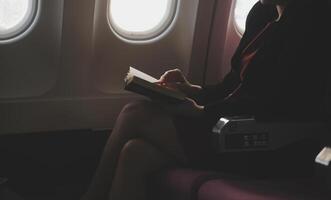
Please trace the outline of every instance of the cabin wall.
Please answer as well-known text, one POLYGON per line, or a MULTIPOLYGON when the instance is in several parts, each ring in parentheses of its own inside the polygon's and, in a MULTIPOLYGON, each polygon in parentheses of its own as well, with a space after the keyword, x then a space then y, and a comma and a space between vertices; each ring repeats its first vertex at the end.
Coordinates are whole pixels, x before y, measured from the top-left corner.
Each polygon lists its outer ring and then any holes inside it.
POLYGON ((201 84, 205 82, 214 82, 220 79, 228 68, 223 69, 223 65, 228 62, 227 51, 233 42, 226 42, 232 33, 226 30, 231 22, 227 23, 228 16, 232 14, 227 11, 232 4, 232 0, 181 0, 175 22, 171 30, 162 38, 153 42, 142 44, 127 43, 117 38, 109 27, 106 16, 107 0, 41 0, 41 7, 39 19, 35 27, 30 34, 17 42, 6 44, 0 44, 0 134, 21 133, 81 129, 108 129, 112 127, 121 108, 128 102, 141 97, 123 90, 123 79, 130 65, 134 65, 156 77, 160 76, 165 70, 178 67, 186 74, 193 83, 201 84))
POLYGON ((57 80, 59 67, 59 62, 61 59, 60 51, 62 38, 63 0, 58 0, 56 1, 42 1, 40 7, 38 21, 31 33, 17 42, 0 44, 0 99, 15 99, 39 97, 45 94, 55 86, 57 80))
POLYGON ((205 82, 207 84, 213 84, 218 82, 222 80, 226 74, 230 71, 231 67, 231 59, 240 40, 241 36, 237 30, 234 19, 234 9, 236 1, 230 0, 226 0, 217 2, 216 8, 215 15, 212 28, 212 33, 210 38, 210 42, 206 67, 205 82))

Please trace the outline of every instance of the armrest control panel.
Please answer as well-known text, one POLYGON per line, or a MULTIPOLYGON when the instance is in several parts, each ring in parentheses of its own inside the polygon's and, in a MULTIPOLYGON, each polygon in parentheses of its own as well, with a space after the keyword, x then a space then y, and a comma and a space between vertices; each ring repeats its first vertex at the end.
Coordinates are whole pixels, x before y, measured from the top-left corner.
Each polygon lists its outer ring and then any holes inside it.
POLYGON ((319 134, 324 134, 327 132, 327 128, 325 124, 317 122, 308 123, 304 122, 258 122, 252 117, 222 117, 213 128, 212 133, 212 138, 214 146, 219 153, 225 152, 248 151, 273 150, 307 137, 319 134))

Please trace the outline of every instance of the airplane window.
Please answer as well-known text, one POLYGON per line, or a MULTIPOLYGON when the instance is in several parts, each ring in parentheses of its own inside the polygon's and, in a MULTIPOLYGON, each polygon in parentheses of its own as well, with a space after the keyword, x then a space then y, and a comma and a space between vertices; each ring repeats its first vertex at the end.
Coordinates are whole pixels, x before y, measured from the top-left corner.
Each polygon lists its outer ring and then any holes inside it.
POLYGON ((165 31, 168 26, 170 25, 174 18, 178 0, 109 0, 109 13, 108 18, 112 29, 116 34, 122 38, 129 40, 146 40, 151 39, 158 36, 165 31))
POLYGON ((34 17, 35 19, 37 8, 37 0, 0 0, 0 42, 6 41, 14 38, 20 35, 26 31, 32 24, 34 17))
POLYGON ((238 31, 239 31, 242 35, 245 30, 245 24, 247 16, 250 10, 258 0, 236 0, 235 10, 234 11, 235 23, 238 31))

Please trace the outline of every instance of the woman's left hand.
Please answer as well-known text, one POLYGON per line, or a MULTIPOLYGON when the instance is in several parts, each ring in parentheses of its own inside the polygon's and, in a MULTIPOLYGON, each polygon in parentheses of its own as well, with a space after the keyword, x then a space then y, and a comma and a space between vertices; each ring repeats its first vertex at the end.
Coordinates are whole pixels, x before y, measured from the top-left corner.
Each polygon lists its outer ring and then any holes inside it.
POLYGON ((193 99, 187 98, 186 98, 184 102, 179 104, 163 104, 164 108, 168 111, 170 112, 170 114, 182 116, 195 117, 201 116, 204 112, 204 106, 198 105, 193 99))

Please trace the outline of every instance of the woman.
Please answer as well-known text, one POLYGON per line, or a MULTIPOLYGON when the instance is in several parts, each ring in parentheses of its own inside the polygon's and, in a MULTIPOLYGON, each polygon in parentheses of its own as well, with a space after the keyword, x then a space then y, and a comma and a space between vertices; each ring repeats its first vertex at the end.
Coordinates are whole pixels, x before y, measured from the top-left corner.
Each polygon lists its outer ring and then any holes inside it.
MULTIPOLYGON (((145 178, 155 171, 170 165, 193 165, 197 166, 201 163, 214 163, 216 155, 209 146, 209 132, 220 116, 229 115, 253 115, 261 119, 296 119, 301 118, 319 120, 322 116, 321 108, 326 77, 326 67, 323 62, 325 57, 320 49, 322 34, 319 30, 323 24, 325 0, 314 4, 314 0, 261 0, 252 9, 247 19, 245 32, 232 60, 232 70, 220 84, 203 87, 191 84, 178 69, 167 71, 160 79, 160 84, 175 88, 184 92, 190 97, 185 103, 178 105, 163 105, 150 101, 135 102, 125 106, 119 116, 106 146, 96 174, 88 191, 84 198, 91 200, 115 200, 146 199, 145 191, 146 187, 145 178)), ((227 162, 220 162, 219 166, 232 165, 227 162)))

